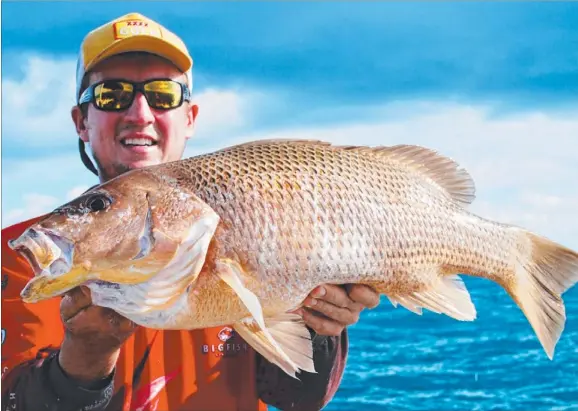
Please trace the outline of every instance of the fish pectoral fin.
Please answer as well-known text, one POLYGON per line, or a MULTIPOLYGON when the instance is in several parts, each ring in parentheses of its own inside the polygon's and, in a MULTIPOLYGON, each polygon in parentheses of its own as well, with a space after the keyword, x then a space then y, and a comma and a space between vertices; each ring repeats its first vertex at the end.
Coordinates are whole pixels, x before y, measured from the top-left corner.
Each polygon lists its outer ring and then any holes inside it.
POLYGON ((289 375, 297 379, 296 373, 302 370, 312 373, 316 373, 313 358, 313 350, 311 336, 300 316, 292 314, 284 314, 283 316, 271 319, 266 319, 267 328, 261 329, 252 317, 236 323, 234 327, 241 337, 266 359, 280 368, 289 375))
POLYGON ((295 374, 300 368, 306 370, 313 370, 312 347, 309 333, 303 322, 299 322, 299 316, 287 314, 265 321, 261 304, 257 296, 243 285, 242 279, 247 275, 237 262, 226 259, 217 260, 217 271, 220 278, 232 288, 247 308, 252 317, 233 324, 235 328, 244 339, 257 351, 269 361, 278 366, 289 375, 296 378, 295 374))
POLYGON ((266 319, 266 324, 271 334, 281 347, 289 356, 294 363, 302 370, 312 373, 316 373, 313 360, 313 344, 311 339, 311 335, 302 317, 296 314, 286 313, 272 318, 266 319))
POLYGON ((245 287, 241 279, 247 276, 242 267, 235 261, 227 259, 219 259, 216 263, 217 272, 220 278, 232 288, 241 300, 257 323, 261 329, 266 329, 265 323, 263 315, 262 307, 258 298, 255 294, 245 287))
POLYGON ((424 308, 437 313, 447 315, 457 320, 466 321, 473 321, 476 317, 476 310, 471 300, 470 295, 461 278, 457 275, 451 275, 447 276, 442 276, 434 287, 418 292, 402 295, 387 295, 392 304, 398 303, 414 313, 421 315, 424 308))

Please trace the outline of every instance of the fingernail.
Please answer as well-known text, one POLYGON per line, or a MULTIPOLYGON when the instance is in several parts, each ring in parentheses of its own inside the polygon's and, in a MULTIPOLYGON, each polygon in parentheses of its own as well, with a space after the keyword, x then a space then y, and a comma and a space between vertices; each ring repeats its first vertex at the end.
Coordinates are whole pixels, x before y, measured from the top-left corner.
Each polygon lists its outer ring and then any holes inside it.
POLYGON ((310 307, 315 305, 317 304, 317 300, 315 298, 311 298, 311 300, 310 298, 306 305, 310 307))
POLYGON ((318 297, 323 297, 326 293, 326 289, 323 287, 319 287, 315 290, 314 295, 318 297))

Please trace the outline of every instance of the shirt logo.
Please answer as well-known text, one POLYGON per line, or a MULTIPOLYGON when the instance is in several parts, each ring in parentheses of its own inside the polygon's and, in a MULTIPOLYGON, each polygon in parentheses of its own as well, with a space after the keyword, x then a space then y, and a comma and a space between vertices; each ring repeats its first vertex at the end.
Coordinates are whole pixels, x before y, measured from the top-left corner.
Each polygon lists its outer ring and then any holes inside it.
POLYGON ((204 344, 202 347, 203 354, 212 354, 218 357, 224 357, 224 358, 237 356, 242 353, 246 353, 249 348, 248 344, 241 340, 242 341, 236 342, 234 337, 237 335, 231 327, 226 326, 217 333, 217 338, 222 342, 218 344, 204 344))
POLYGON ((234 334, 234 330, 232 328, 228 327, 224 327, 218 334, 218 338, 223 342, 225 342, 230 339, 233 335, 234 334))

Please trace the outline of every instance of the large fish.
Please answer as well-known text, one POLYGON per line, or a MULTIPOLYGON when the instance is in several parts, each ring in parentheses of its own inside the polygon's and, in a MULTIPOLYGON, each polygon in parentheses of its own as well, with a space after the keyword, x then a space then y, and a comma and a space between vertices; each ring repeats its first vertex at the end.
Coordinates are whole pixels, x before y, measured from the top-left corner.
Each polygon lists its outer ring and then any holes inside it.
POLYGON ((255 141, 168 164, 131 171, 92 189, 59 208, 10 243, 12 248, 27 257, 36 274, 20 295, 30 303, 53 297, 82 284, 90 287, 93 303, 113 309, 142 326, 164 329, 191 329, 231 324, 252 347, 293 377, 299 369, 314 372, 310 335, 299 317, 289 312, 299 307, 309 292, 321 283, 358 283, 370 285, 397 304, 421 315, 423 308, 464 321, 474 321, 477 313, 459 273, 486 278, 503 286, 525 314, 550 359, 565 324, 565 309, 561 295, 578 280, 578 253, 524 229, 484 219, 466 210, 474 198, 474 181, 455 161, 426 148, 407 145, 388 147, 338 147, 319 141, 255 141))

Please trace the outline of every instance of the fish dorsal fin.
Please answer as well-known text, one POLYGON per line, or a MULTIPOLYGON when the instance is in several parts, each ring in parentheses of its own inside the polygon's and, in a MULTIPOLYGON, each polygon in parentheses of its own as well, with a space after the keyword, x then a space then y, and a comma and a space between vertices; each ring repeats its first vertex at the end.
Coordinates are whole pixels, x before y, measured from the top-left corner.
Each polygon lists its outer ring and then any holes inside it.
POLYGON ((398 145, 389 147, 377 147, 372 149, 374 152, 389 158, 426 175, 446 191, 453 200, 464 206, 470 205, 475 200, 475 183, 468 171, 463 168, 454 160, 431 149, 420 146, 412 145, 398 145))
POLYGON ((263 146, 286 145, 296 145, 332 147, 332 143, 319 140, 300 139, 288 138, 272 138, 270 139, 263 139, 255 140, 239 143, 229 146, 223 148, 216 151, 217 153, 222 152, 233 151, 246 148, 263 146))
POLYGON ((432 149, 415 145, 380 146, 376 147, 353 145, 334 145, 329 142, 319 140, 305 139, 278 138, 251 141, 238 144, 219 151, 236 150, 253 146, 286 144, 293 145, 315 146, 330 150, 342 150, 363 152, 381 156, 397 162, 428 177, 444 190, 455 201, 464 207, 469 205, 475 200, 475 183, 469 172, 460 166, 455 160, 443 155, 432 149))

